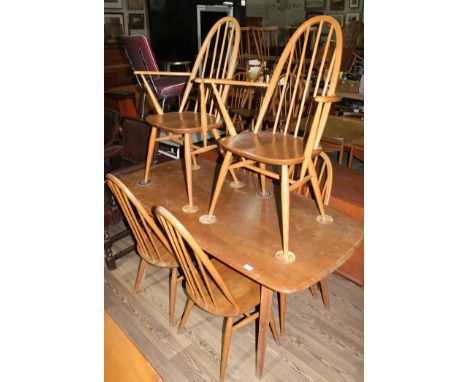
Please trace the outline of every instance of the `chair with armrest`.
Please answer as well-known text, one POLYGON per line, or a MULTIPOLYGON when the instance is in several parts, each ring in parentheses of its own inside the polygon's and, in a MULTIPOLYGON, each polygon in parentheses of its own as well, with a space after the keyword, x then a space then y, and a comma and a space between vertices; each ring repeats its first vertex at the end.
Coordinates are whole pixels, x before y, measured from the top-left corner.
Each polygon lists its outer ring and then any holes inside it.
POLYGON ((109 173, 105 176, 107 184, 121 208, 129 225, 137 244, 137 252, 141 259, 135 284, 134 293, 138 291, 141 282, 143 278, 148 264, 158 267, 170 269, 171 273, 170 280, 170 324, 174 324, 174 316, 176 297, 176 288, 178 276, 178 266, 166 238, 154 220, 145 210, 139 201, 117 177, 109 173))
MULTIPOLYGON (((321 152, 320 141, 332 103, 341 99, 335 93, 341 61, 342 45, 342 34, 340 25, 334 18, 327 16, 318 16, 304 22, 291 37, 276 66, 269 83, 255 86, 266 86, 266 92, 261 105, 259 115, 253 131, 237 134, 227 111, 217 89, 221 81, 200 78, 199 82, 211 85, 215 94, 229 133, 227 137, 220 139, 219 144, 226 154, 220 170, 208 213, 199 218, 201 223, 208 224, 216 223, 214 212, 227 171, 243 167, 259 173, 262 180, 262 192, 265 175, 277 180, 281 183, 281 205, 282 249, 276 252, 275 256, 279 261, 287 263, 294 261, 295 255, 289 248, 289 193, 302 185, 310 182, 320 213, 316 220, 322 224, 331 224, 333 219, 325 214, 323 200, 316 171, 313 162, 321 152), (279 117, 275 121, 272 131, 259 131, 282 75, 284 75, 283 86, 278 107, 280 111, 289 80, 294 84, 290 105, 300 104, 297 116, 292 123, 293 107, 290 107, 281 134, 278 130, 279 117), (296 50, 303 46, 307 48, 311 30, 317 27, 316 38, 312 49, 302 49, 299 62, 295 57, 296 50), (298 137, 300 124, 304 124, 305 137, 298 137), (280 168, 279 173, 265 169, 267 165, 280 168), (299 167, 299 175, 294 171, 295 165, 299 167), (233 163, 234 154, 239 160, 233 163), (304 86, 303 91, 298 91, 300 86, 304 86), (298 96, 300 102, 295 101, 298 96)), ((248 82, 239 82, 238 85, 249 86, 248 82)))
MULTIPOLYGON (((184 276, 185 290, 188 298, 184 312, 179 325, 178 333, 182 332, 192 309, 195 304, 206 312, 225 318, 224 341, 223 340, 220 374, 220 381, 224 380, 225 370, 228 358, 232 332, 257 319, 260 313, 254 309, 260 304, 260 285, 219 261, 209 257, 182 224, 166 209, 160 206, 156 210, 157 217, 166 233, 173 252, 176 257, 184 276), (246 316, 235 323, 233 319, 239 316, 246 316)), ((275 339, 279 343, 273 312, 270 309, 269 323, 275 339)))
MULTIPOLYGON (((183 144, 188 199, 189 203, 182 210, 187 213, 197 212, 198 208, 193 202, 192 193, 192 158, 195 162, 195 155, 219 148, 217 144, 208 144, 208 133, 217 140, 221 137, 217 129, 222 127, 222 120, 217 110, 211 89, 206 90, 203 84, 199 86, 197 101, 193 111, 186 111, 186 105, 196 77, 215 79, 231 79, 236 69, 240 38, 240 26, 234 17, 224 17, 216 22, 207 35, 197 57, 191 73, 180 73, 181 76, 188 76, 188 82, 180 106, 179 111, 166 113, 161 108, 150 83, 152 76, 166 73, 147 71, 135 71, 143 83, 156 110, 157 114, 148 116, 146 120, 152 127, 148 150, 144 179, 138 183, 141 187, 150 184, 149 173, 155 142, 168 141, 183 144), (192 137, 201 134, 202 138, 201 146, 194 145, 192 137), (158 130, 169 134, 157 136, 158 130)), ((229 90, 229 85, 223 84, 221 92, 221 98, 225 103, 229 90)), ((233 171, 231 173, 234 178, 234 186, 240 185, 233 171)))
MULTIPOLYGON (((159 67, 146 37, 142 35, 136 35, 132 36, 122 36, 122 41, 129 61, 133 71, 151 71, 160 72, 159 67)), ((186 78, 175 76, 170 76, 170 72, 168 76, 153 75, 149 77, 149 82, 155 94, 162 98, 162 108, 164 109, 167 99, 171 97, 179 97, 180 104, 180 96, 184 91, 186 84, 186 78)), ((145 114, 146 91, 138 76, 136 76, 139 85, 142 92, 142 96, 140 104, 140 118, 143 119, 145 114)))

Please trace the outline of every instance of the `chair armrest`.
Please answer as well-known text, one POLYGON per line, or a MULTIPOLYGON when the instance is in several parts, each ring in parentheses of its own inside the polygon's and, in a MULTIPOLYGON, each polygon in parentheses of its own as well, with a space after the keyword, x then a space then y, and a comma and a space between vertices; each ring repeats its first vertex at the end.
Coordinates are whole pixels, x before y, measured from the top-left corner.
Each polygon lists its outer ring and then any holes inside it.
POLYGON ((239 86, 256 87, 263 87, 265 88, 269 86, 269 83, 247 81, 227 80, 215 79, 195 78, 194 81, 196 83, 215 84, 239 86))
POLYGON ((134 71, 134 74, 137 75, 158 75, 177 76, 190 76, 191 74, 191 72, 174 72, 154 71, 134 71))
POLYGON ((315 96, 314 99, 316 102, 329 103, 337 102, 341 100, 342 98, 341 96, 333 95, 329 96, 315 96))

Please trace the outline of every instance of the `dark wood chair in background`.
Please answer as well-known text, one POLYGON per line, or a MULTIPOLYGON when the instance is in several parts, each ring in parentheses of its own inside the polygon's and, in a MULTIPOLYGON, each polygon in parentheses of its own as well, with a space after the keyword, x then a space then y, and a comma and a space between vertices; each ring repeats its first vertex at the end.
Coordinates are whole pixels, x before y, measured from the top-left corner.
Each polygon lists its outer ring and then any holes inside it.
MULTIPOLYGON (((172 250, 176 257, 185 278, 185 289, 188 297, 185 309, 179 326, 178 333, 182 332, 192 309, 195 304, 206 312, 219 316, 225 317, 225 323, 220 372, 220 380, 223 381, 229 352, 232 332, 259 318, 259 312, 254 310, 260 303, 260 285, 214 258, 210 259, 191 235, 185 228, 168 210, 161 206, 156 209, 157 216, 169 239, 172 250), (234 324, 234 319, 238 316, 245 316, 244 318, 234 324)), ((279 345, 279 339, 272 311, 270 309, 270 326, 276 341, 279 345)))
POLYGON ((322 136, 321 140, 320 141, 320 147, 321 145, 323 151, 327 153, 332 152, 337 152, 338 154, 338 164, 342 164, 343 157, 344 153, 344 138, 340 137, 330 137, 322 136))
POLYGON ((178 275, 178 265, 174 257, 171 252, 170 246, 165 237, 151 216, 150 217, 141 204, 122 182, 115 176, 110 173, 106 175, 107 184, 121 208, 129 225, 137 244, 137 252, 141 259, 134 289, 135 294, 138 290, 141 282, 143 278, 148 264, 158 267, 170 269, 171 273, 170 280, 170 291, 169 295, 170 307, 170 324, 173 325, 176 299, 176 290, 178 275))
MULTIPOLYGON (((104 175, 111 171, 115 176, 120 177, 135 171, 141 170, 145 167, 146 149, 150 133, 150 129, 149 125, 139 119, 129 118, 120 118, 117 112, 105 108, 105 121, 104 126, 105 134, 105 140, 104 155, 105 162, 104 167, 104 175)), ((111 226, 115 225, 121 222, 123 218, 122 212, 112 194, 104 181, 104 249, 106 265, 109 270, 116 270, 116 261, 134 250, 135 246, 133 244, 119 251, 116 250, 114 244, 128 236, 130 232, 127 227, 120 231, 111 235, 111 226)), ((155 163, 156 158, 152 157, 155 163)))
POLYGON ((348 166, 350 168, 352 168, 353 161, 354 157, 363 162, 364 162, 364 137, 360 138, 352 141, 351 146, 351 150, 350 150, 348 166))

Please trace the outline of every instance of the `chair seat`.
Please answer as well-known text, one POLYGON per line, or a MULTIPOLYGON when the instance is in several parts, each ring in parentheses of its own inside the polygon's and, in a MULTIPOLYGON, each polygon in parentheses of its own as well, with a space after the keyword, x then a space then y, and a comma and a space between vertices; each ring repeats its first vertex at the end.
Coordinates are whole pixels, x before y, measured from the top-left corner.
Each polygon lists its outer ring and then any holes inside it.
POLYGON ((216 301, 217 309, 210 305, 205 304, 202 299, 197 298, 187 287, 187 292, 196 305, 209 312, 221 316, 236 316, 245 312, 260 304, 261 293, 259 284, 244 276, 216 259, 210 259, 211 262, 217 270, 221 278, 225 283, 227 287, 231 292, 239 306, 237 310, 229 301, 218 287, 216 283, 208 276, 210 286, 216 301))
POLYGON ((181 94, 183 91, 187 82, 187 78, 178 76, 164 76, 153 80, 155 85, 156 91, 159 94, 164 97, 173 96, 181 94))
POLYGON ((175 257, 169 252, 167 250, 164 246, 156 236, 154 236, 154 242, 161 257, 161 261, 158 259, 150 260, 149 256, 143 254, 141 249, 137 244, 137 252, 149 263, 155 266, 165 268, 173 268, 178 266, 175 257))
MULTIPOLYGON (((172 112, 159 115, 151 115, 146 118, 146 121, 151 125, 157 128, 174 133, 184 134, 185 133, 194 133, 202 131, 201 124, 201 113, 189 112, 172 112)), ((222 127, 221 123, 217 123, 215 115, 207 114, 207 129, 210 130, 222 127)))
MULTIPOLYGON (((265 163, 279 165, 287 165, 301 163, 304 159, 304 142, 302 138, 295 138, 291 135, 275 134, 268 132, 260 132, 256 134, 249 132, 227 137, 220 140, 220 143, 223 148, 242 157, 265 163)), ((316 150, 317 155, 321 150, 316 150)))

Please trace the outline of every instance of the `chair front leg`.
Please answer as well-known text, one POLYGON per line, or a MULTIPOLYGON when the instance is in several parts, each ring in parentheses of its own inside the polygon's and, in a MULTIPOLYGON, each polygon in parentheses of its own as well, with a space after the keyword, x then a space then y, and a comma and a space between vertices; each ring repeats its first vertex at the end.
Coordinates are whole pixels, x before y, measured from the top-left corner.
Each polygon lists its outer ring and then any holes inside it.
POLYGON ((281 194, 282 236, 283 250, 276 252, 275 257, 280 261, 284 263, 292 263, 295 259, 295 254, 289 250, 289 215, 290 195, 289 186, 288 165, 281 165, 281 194))
POLYGON ((226 319, 226 323, 224 333, 224 339, 222 348, 222 352, 220 372, 220 380, 223 381, 224 379, 225 371, 227 363, 228 355, 230 347, 231 340, 233 328, 233 321, 234 317, 227 317, 226 319))
POLYGON ((145 173, 144 180, 137 181, 139 185, 142 186, 148 185, 152 183, 148 178, 154 152, 155 143, 157 132, 157 128, 153 126, 151 130, 150 139, 149 137, 148 151, 146 160, 145 173))
POLYGON ((198 211, 198 206, 193 205, 192 184, 192 167, 191 144, 191 134, 187 132, 184 136, 184 156, 186 175, 187 189, 189 204, 181 208, 186 213, 193 213, 198 211))
POLYGON ((177 279, 178 271, 177 267, 171 269, 170 288, 170 325, 173 326, 174 324, 174 317, 175 311, 176 297, 177 279))
POLYGON ((141 257, 139 267, 133 293, 135 294, 138 292, 141 282, 144 277, 148 262, 142 258, 141 257))
POLYGON ((202 215, 198 220, 203 224, 211 224, 216 222, 216 216, 213 215, 218 199, 221 190, 231 162, 232 158, 232 152, 226 151, 225 155, 220 171, 216 185, 213 197, 211 202, 209 211, 207 215, 202 215))

